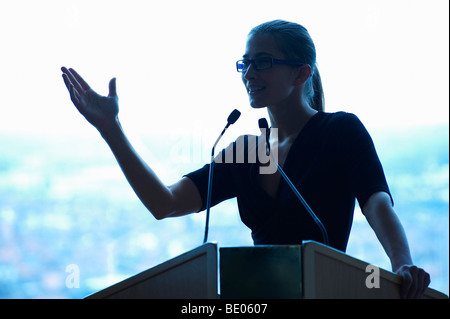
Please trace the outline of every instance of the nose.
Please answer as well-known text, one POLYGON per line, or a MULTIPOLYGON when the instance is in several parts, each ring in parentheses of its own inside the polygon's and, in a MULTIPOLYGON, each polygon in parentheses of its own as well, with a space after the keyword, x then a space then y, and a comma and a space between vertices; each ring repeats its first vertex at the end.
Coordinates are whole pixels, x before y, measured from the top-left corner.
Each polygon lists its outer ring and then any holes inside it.
POLYGON ((243 81, 247 80, 247 81, 255 78, 257 73, 255 69, 254 68, 252 63, 251 62, 247 69, 242 72, 242 79, 243 81))

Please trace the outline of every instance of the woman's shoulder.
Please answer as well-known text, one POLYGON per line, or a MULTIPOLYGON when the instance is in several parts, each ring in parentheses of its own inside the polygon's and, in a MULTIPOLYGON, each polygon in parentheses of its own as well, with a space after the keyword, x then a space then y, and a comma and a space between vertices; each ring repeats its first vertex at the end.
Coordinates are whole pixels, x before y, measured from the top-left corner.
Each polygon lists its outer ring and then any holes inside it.
POLYGON ((357 139, 368 134, 367 130, 356 114, 342 111, 338 112, 328 113, 323 112, 320 116, 321 117, 314 134, 316 134, 318 138, 323 138, 333 144, 340 145, 343 143, 353 143, 357 139))
POLYGON ((363 124, 357 115, 348 112, 342 111, 336 112, 328 112, 330 113, 323 112, 322 117, 321 126, 328 127, 333 130, 348 131, 352 131, 356 130, 365 129, 363 124))
POLYGON ((335 112, 322 112, 322 116, 323 118, 331 123, 339 123, 337 124, 348 122, 346 123, 353 122, 360 122, 360 121, 357 115, 344 111, 339 111, 335 112))

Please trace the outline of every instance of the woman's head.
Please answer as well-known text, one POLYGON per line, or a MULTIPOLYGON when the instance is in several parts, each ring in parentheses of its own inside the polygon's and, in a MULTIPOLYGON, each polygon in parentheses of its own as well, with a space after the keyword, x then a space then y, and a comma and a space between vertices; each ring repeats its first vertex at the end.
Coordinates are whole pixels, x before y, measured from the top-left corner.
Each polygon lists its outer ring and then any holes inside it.
POLYGON ((249 34, 249 39, 255 36, 264 35, 266 39, 270 39, 284 56, 284 60, 301 62, 310 66, 310 70, 311 74, 308 79, 304 82, 303 89, 303 94, 312 108, 321 111, 324 109, 322 84, 319 72, 316 63, 316 53, 315 46, 306 28, 298 24, 281 20, 274 20, 259 25, 252 29, 249 34))

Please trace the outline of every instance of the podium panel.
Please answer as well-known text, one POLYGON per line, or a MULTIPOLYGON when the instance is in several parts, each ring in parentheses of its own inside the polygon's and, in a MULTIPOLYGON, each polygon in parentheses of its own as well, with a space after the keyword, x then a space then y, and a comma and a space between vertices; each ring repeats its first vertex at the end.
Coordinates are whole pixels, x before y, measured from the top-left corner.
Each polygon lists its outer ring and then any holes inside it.
MULTIPOLYGON (((368 263, 348 255, 340 251, 312 241, 302 243, 303 270, 303 298, 308 299, 400 299, 401 276, 381 268, 376 267, 376 275, 371 268, 367 269, 367 266, 373 266, 368 263), (371 280, 371 276, 376 276, 377 281, 376 285, 370 284, 371 280)), ((447 299, 447 296, 433 289, 428 288, 421 299, 447 299)))
POLYGON ((218 267, 217 244, 208 243, 125 280, 91 295, 86 298, 91 299, 146 299, 214 299, 218 298, 217 290, 218 276, 217 271, 218 267))
POLYGON ((250 247, 220 248, 220 296, 224 299, 264 298, 277 299, 295 299, 302 298, 302 276, 301 253, 301 246, 255 246, 250 247))

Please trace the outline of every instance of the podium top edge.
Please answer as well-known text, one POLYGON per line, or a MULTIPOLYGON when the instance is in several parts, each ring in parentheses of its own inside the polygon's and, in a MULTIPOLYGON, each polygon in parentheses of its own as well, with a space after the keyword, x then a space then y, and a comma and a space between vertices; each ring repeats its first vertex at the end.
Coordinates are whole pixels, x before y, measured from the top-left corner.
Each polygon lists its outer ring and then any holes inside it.
POLYGON ((224 246, 219 248, 224 248, 228 249, 229 248, 273 248, 271 247, 278 248, 297 248, 305 246, 318 246, 340 251, 334 248, 312 240, 306 240, 308 241, 303 241, 302 244, 280 244, 282 245, 276 244, 258 245, 238 246, 224 246))

